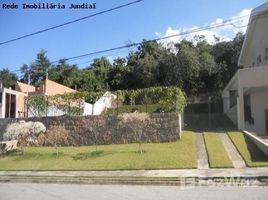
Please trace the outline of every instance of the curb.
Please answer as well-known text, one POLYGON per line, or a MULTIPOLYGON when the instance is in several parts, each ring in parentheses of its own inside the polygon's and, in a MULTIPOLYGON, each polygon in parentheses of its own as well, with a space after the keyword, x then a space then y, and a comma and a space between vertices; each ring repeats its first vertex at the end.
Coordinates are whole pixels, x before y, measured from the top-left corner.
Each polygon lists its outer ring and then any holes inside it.
POLYGON ((45 183, 68 184, 92 184, 109 185, 113 184, 136 185, 169 185, 185 187, 190 186, 194 187, 195 186, 268 186, 268 177, 206 177, 146 177, 95 177, 79 176, 75 177, 65 176, 30 176, 10 175, 5 176, 0 176, 0 183, 45 183))

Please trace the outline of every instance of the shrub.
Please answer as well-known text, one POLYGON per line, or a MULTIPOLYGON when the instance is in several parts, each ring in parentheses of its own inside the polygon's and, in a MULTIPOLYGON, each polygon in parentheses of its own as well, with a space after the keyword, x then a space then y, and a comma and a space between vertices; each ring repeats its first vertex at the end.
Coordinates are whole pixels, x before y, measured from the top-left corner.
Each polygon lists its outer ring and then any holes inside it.
POLYGON ((24 147, 29 144, 33 144, 36 143, 36 139, 40 134, 45 132, 46 130, 46 128, 43 123, 39 122, 31 122, 33 121, 26 122, 22 120, 18 122, 9 124, 6 129, 6 130, 3 135, 3 139, 6 141, 13 140, 18 140, 18 142, 21 147, 22 152, 24 155, 24 151, 23 147, 24 147))

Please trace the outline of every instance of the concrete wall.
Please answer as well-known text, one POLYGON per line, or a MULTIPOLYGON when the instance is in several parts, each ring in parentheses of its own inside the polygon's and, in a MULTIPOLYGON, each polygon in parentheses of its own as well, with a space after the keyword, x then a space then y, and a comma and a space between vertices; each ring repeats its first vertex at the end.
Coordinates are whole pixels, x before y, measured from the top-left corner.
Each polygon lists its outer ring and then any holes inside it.
POLYGON ((231 120, 236 126, 237 124, 237 106, 233 106, 233 107, 228 110, 227 110, 224 112, 231 120))
POLYGON ((254 21, 254 23, 250 23, 252 27, 250 29, 251 33, 248 40, 249 41, 247 53, 245 57, 245 63, 244 67, 256 67, 261 66, 268 65, 268 58, 266 61, 265 58, 265 49, 268 48, 268 25, 267 27, 268 19, 268 14, 266 13, 267 14, 257 17, 256 17, 251 21, 254 21), (258 63, 257 59, 260 55, 261 59, 261 61, 262 62, 258 63))
POLYGON ((87 103, 84 104, 84 115, 100 115, 105 109, 113 107, 112 106, 113 101, 116 99, 116 96, 110 92, 107 91, 101 98, 96 101, 94 105, 87 103), (93 109, 92 107, 93 105, 93 109))
POLYGON ((254 135, 247 131, 243 131, 246 136, 255 144, 256 144, 256 145, 262 152, 268 156, 268 144, 266 143, 262 140, 254 135))
MULTIPOLYGON (((132 130, 125 127, 124 125, 120 126, 119 123, 119 119, 115 116, 92 116, 76 117, 62 116, 60 117, 34 118, 27 119, 27 121, 39 121, 43 123, 48 130, 53 126, 62 126, 69 131, 70 136, 68 145, 91 145, 95 143, 95 139, 94 134, 92 131, 92 127, 96 124, 101 124, 100 129, 101 134, 98 134, 98 144, 114 144, 133 143, 138 141, 134 134, 132 130)), ((179 115, 174 113, 167 113, 163 114, 152 114, 150 117, 154 124, 158 124, 157 128, 150 127, 146 127, 143 137, 143 142, 168 142, 175 141, 180 139, 180 128, 179 115)), ((2 139, 3 132, 6 128, 7 124, 19 121, 19 119, 0 119, 0 139, 2 139)))
POLYGON ((259 135, 266 135, 265 126, 265 114, 264 110, 267 109, 268 109, 268 93, 262 92, 255 92, 257 93, 252 93, 250 94, 251 102, 251 114, 254 120, 254 124, 245 123, 245 129, 251 132, 257 133, 259 135))

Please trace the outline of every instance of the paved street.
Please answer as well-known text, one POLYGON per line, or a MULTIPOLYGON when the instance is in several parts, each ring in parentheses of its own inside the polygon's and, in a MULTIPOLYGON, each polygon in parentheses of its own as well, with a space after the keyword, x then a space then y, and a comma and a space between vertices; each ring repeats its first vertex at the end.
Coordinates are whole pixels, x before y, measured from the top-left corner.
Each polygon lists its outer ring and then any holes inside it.
POLYGON ((195 199, 218 200, 224 200, 228 199, 235 200, 248 200, 267 199, 268 193, 268 188, 262 187, 196 187, 182 188, 178 186, 136 186, 114 185, 82 185, 60 184, 37 184, 15 183, 0 183, 0 200, 11 200, 15 199, 26 200, 32 199, 43 200, 71 200, 75 199, 106 200, 114 199, 119 200, 158 199, 184 200, 195 199))

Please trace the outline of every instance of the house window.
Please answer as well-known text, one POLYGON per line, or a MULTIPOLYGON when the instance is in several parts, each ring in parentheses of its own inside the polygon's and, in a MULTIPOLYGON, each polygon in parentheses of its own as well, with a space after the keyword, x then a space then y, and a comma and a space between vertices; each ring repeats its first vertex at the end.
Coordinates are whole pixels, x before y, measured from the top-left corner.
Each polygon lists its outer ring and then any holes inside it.
POLYGON ((260 54, 257 58, 257 65, 259 66, 261 63, 261 56, 260 54))
POLYGON ((268 59, 268 46, 265 50, 265 61, 267 61, 268 59))
POLYGON ((229 100, 230 108, 231 108, 237 104, 237 91, 235 90, 231 90, 230 92, 229 90, 229 95, 230 99, 229 100))
POLYGON ((248 122, 250 124, 254 124, 254 120, 252 116, 251 115, 251 102, 250 95, 245 95, 244 98, 244 118, 245 122, 248 122))

